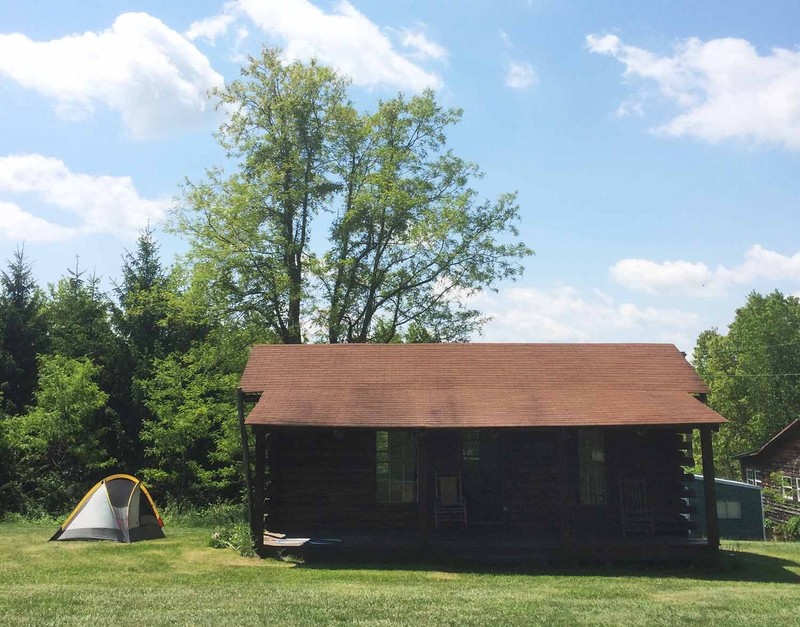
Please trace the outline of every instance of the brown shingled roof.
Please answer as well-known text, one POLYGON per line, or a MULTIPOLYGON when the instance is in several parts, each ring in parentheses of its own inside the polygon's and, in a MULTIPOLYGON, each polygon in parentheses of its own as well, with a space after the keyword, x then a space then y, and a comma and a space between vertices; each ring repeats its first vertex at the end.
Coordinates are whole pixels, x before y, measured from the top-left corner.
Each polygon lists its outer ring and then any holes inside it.
POLYGON ((353 427, 451 428, 616 425, 689 425, 723 423, 724 419, 691 395, 709 391, 675 346, 664 344, 426 344, 390 345, 358 344, 330 345, 255 345, 239 385, 244 393, 263 393, 247 420, 247 424, 353 427))

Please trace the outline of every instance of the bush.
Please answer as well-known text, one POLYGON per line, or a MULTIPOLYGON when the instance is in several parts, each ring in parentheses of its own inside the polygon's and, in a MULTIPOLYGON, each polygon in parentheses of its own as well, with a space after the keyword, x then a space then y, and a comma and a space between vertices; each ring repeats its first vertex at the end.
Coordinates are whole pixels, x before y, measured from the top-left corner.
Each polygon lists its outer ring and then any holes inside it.
POLYGON ((247 514, 246 507, 240 503, 216 503, 203 508, 180 509, 175 503, 169 503, 160 510, 166 524, 190 527, 206 527, 210 528, 225 527, 242 523, 247 520, 247 514))
POLYGON ((226 527, 221 530, 212 532, 209 545, 214 548, 230 548, 236 551, 240 555, 246 557, 253 557, 256 555, 250 530, 248 525, 240 523, 226 527))
POLYGON ((800 541, 800 516, 794 516, 787 521, 784 528, 784 534, 787 540, 794 541, 800 541))

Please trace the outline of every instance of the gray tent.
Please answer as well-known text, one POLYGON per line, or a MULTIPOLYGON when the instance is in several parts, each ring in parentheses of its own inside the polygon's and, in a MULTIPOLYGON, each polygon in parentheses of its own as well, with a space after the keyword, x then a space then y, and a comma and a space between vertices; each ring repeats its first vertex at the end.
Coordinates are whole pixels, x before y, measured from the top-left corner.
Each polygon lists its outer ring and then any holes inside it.
POLYGON ((113 540, 126 543, 149 539, 164 538, 163 523, 145 486, 135 477, 124 474, 117 474, 108 477, 96 484, 85 496, 50 540, 113 540))

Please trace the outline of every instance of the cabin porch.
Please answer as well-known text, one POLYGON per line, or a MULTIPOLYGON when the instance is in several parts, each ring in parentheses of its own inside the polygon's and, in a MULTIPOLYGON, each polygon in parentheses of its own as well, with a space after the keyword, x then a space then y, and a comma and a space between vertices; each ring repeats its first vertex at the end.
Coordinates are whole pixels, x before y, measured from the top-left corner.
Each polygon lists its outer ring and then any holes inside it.
POLYGON ((564 559, 582 561, 703 560, 717 544, 691 536, 686 499, 692 494, 683 483, 694 478, 682 468, 692 463, 690 431, 685 428, 527 429, 440 429, 394 430, 255 427, 254 536, 262 553, 296 553, 308 556, 397 558, 466 557, 552 562, 564 559), (443 479, 455 478, 464 510, 453 517, 437 517, 443 479))

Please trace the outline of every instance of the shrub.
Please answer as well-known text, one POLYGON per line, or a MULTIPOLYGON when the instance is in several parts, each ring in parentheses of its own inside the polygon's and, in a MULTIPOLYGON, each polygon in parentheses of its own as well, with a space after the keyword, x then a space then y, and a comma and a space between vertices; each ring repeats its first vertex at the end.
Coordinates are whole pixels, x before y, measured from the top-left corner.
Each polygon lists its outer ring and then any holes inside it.
POLYGON ((246 557, 253 557, 256 555, 250 530, 248 525, 240 523, 226 527, 221 530, 212 532, 209 545, 214 548, 230 548, 236 551, 240 555, 246 557))
POLYGON ((800 516, 794 516, 787 521, 784 528, 784 534, 787 540, 794 541, 800 541, 800 516))
POLYGON ((229 526, 239 524, 248 519, 245 505, 238 503, 216 503, 203 508, 180 508, 176 503, 169 503, 160 510, 166 524, 191 527, 207 527, 212 528, 229 526))

